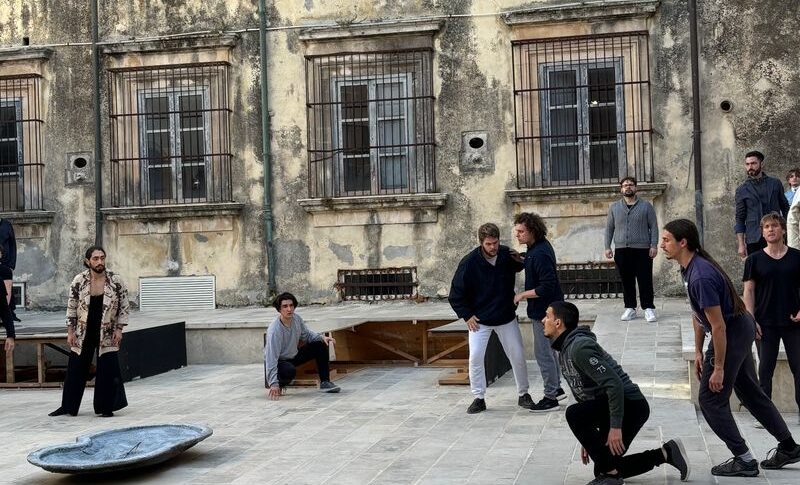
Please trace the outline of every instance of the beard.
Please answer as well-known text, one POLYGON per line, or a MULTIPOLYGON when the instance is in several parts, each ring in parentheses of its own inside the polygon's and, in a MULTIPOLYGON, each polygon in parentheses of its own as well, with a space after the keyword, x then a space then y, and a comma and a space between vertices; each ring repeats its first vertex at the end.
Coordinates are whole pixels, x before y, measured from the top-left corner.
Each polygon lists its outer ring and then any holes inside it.
POLYGON ((97 266, 91 267, 91 270, 96 273, 100 274, 104 272, 105 272, 105 266, 101 264, 97 266))
POLYGON ((755 169, 748 170, 748 176, 752 177, 756 177, 760 175, 761 171, 760 167, 759 169, 755 170, 755 169))

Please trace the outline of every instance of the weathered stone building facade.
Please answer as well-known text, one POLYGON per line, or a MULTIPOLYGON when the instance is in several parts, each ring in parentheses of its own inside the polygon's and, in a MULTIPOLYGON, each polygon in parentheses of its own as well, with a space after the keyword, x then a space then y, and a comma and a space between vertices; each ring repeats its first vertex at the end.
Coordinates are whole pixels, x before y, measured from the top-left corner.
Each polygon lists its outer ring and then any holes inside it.
MULTIPOLYGON (((505 0, 494 2, 415 0, 389 2, 276 0, 268 2, 267 71, 274 248, 276 289, 294 291, 305 301, 336 301, 344 270, 399 268, 398 287, 411 279, 422 297, 446 296, 454 265, 475 242, 475 229, 485 221, 498 222, 510 244, 513 213, 528 209, 546 216, 560 262, 602 261, 602 231, 608 204, 617 197, 620 176, 635 175, 645 196, 654 201, 660 221, 695 215, 690 54, 686 1, 616 0, 576 3, 505 0)), ((20 248, 15 279, 25 285, 31 307, 60 307, 68 281, 79 270, 82 251, 95 240, 95 190, 102 190, 102 234, 112 267, 126 277, 135 298, 140 277, 214 275, 218 304, 239 305, 265 302, 269 293, 262 154, 258 1, 105 1, 99 5, 102 154, 94 154, 93 79, 89 1, 0 0, 0 197, 2 215, 14 221, 20 248), (100 162, 102 178, 95 181, 93 164, 100 162)), ((800 159, 800 65, 796 6, 775 0, 700 1, 699 6, 701 111, 706 245, 734 274, 740 270, 732 232, 734 187, 743 180, 742 153, 757 148, 767 154, 766 171, 779 177, 800 159)), ((659 255, 657 284, 663 294, 680 292, 677 276, 659 255)), ((355 272, 347 282, 367 282, 368 277, 355 272)))

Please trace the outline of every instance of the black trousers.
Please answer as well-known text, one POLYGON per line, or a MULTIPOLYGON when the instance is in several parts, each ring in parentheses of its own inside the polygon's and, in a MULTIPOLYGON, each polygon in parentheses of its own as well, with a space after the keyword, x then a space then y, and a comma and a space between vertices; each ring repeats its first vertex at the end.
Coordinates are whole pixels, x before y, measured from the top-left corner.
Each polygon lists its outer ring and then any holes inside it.
POLYGON ((772 392, 772 380, 779 352, 780 341, 783 340, 785 351, 790 369, 794 378, 795 400, 800 410, 800 326, 792 321, 791 325, 775 326, 768 326, 762 325, 762 339, 756 342, 759 354, 759 361, 758 374, 761 387, 767 396, 771 398, 772 392))
POLYGON ((752 346, 755 335, 755 321, 749 313, 726 320, 726 355, 724 367, 723 389, 719 392, 712 392, 707 384, 714 369, 714 358, 713 339, 705 354, 701 376, 698 400, 702 412, 709 426, 735 456, 748 452, 748 446, 739 431, 731 412, 730 397, 733 391, 740 401, 765 429, 779 441, 789 438, 791 434, 783 418, 759 383, 752 354, 752 346))
POLYGON ((296 367, 312 360, 315 360, 319 377, 321 382, 330 380, 328 345, 321 341, 311 342, 299 348, 295 357, 290 360, 278 360, 278 374, 279 386, 282 388, 289 385, 296 375, 296 367))
POLYGON ((654 301, 653 278, 653 260, 649 256, 649 248, 620 248, 615 250, 614 258, 623 286, 624 304, 626 308, 637 308, 636 291, 636 285, 638 281, 641 309, 655 308, 654 301))
MULTIPOLYGON (((94 397, 94 413, 99 414, 111 413, 127 406, 127 401, 122 379, 118 356, 118 352, 109 352, 97 357, 94 397)), ((90 366, 98 348, 99 328, 97 328, 97 338, 90 337, 90 333, 94 336, 94 332, 87 331, 80 354, 70 352, 66 377, 63 390, 61 407, 66 411, 72 414, 78 413, 89 375, 90 366)))
MULTIPOLYGON (((615 469, 624 478, 643 474, 664 463, 665 459, 661 447, 630 455, 614 456, 606 444, 608 437, 610 416, 607 399, 604 398, 576 403, 566 409, 566 419, 573 433, 581 444, 587 451, 594 464, 595 476, 615 469)), ((625 399, 622 429, 623 441, 627 450, 635 437, 649 417, 650 411, 646 399, 635 400, 625 399)))

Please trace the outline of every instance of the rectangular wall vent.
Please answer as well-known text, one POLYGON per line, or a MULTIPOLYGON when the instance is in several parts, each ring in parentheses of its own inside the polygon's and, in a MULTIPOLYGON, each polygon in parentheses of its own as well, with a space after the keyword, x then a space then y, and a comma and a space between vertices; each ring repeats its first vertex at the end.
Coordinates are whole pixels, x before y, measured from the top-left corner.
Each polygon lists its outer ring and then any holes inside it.
POLYGON ((141 310, 197 310, 214 309, 216 305, 215 296, 215 275, 205 275, 203 276, 149 277, 139 278, 139 304, 141 310))
POLYGON ((557 272, 562 289, 567 299, 586 299, 617 298, 622 296, 622 284, 614 262, 607 262, 565 263, 557 265, 557 272))
POLYGON ((401 267, 397 268, 367 269, 363 270, 338 270, 338 281, 336 285, 342 300, 362 300, 371 301, 378 300, 411 299, 417 297, 417 272, 416 267, 401 267))

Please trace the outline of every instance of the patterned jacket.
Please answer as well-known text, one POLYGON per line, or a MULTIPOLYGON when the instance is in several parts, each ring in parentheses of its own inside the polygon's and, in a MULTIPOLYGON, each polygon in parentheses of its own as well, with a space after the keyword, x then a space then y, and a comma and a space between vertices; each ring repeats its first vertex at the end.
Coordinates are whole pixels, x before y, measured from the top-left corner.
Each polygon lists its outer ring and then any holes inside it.
MULTIPOLYGON (((128 290, 120 276, 107 270, 103 298, 103 311, 101 321, 101 331, 99 347, 99 354, 102 355, 107 352, 118 351, 119 347, 113 345, 112 340, 114 331, 127 325, 129 312, 128 290)), ((90 270, 86 270, 75 277, 70 286, 66 317, 67 326, 73 328, 78 341, 77 346, 70 349, 79 354, 84 340, 87 323, 91 296, 91 279, 90 270)))

